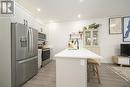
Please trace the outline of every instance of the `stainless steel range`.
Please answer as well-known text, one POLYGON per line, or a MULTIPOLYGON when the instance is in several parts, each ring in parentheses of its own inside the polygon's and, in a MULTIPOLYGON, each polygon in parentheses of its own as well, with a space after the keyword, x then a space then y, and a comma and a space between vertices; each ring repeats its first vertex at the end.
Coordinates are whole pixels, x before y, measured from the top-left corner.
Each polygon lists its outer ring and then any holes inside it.
POLYGON ((39 65, 38 63, 39 67, 41 64, 41 68, 42 67, 49 63, 50 61, 50 48, 46 48, 47 43, 46 38, 46 34, 42 33, 39 32, 38 35, 38 46, 39 50, 38 54, 39 52, 38 56, 39 54, 38 61, 39 65), (40 57, 40 55, 41 55, 41 56, 40 57))
POLYGON ((49 63, 50 61, 50 48, 43 48, 42 51, 42 66, 40 67, 42 67, 49 63))

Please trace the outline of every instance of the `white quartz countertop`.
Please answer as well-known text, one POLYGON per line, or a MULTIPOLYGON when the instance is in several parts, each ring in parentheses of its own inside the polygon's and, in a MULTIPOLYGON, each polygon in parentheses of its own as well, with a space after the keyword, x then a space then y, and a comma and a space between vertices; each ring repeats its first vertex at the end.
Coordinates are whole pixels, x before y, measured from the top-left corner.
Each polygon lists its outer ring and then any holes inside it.
POLYGON ((55 55, 56 58, 84 58, 82 59, 87 58, 96 58, 100 59, 102 57, 96 54, 91 51, 88 50, 84 48, 83 48, 78 50, 70 49, 66 49, 60 52, 55 55))

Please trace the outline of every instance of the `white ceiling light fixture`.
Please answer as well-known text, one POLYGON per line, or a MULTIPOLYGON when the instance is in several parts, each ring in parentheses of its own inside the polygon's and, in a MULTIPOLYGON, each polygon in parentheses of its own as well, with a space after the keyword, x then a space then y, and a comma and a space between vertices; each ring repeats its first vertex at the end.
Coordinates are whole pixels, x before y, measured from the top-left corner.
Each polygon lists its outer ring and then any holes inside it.
POLYGON ((81 15, 79 13, 77 17, 80 18, 81 18, 81 15))
POLYGON ((42 10, 39 8, 37 8, 37 11, 40 12, 42 10))
POLYGON ((85 0, 80 0, 80 2, 83 2, 85 0))

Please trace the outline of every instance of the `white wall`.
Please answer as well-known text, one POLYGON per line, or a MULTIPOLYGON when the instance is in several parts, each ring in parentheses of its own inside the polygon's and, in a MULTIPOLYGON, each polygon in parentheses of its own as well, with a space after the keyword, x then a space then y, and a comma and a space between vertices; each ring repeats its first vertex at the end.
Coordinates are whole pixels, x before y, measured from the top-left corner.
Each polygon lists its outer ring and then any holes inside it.
MULTIPOLYGON (((25 8, 21 6, 21 5, 14 1, 15 4, 14 7, 15 8, 14 11, 15 9, 14 14, 11 15, 11 14, 6 15, 8 14, 0 14, 0 18, 7 18, 11 19, 11 22, 18 22, 24 24, 24 19, 28 21, 28 26, 31 27, 35 28, 36 29, 40 32, 41 32, 41 27, 44 34, 45 30, 45 27, 44 29, 45 25, 42 21, 43 20, 39 20, 41 19, 35 16, 37 15, 35 15, 30 12, 25 8)), ((1 5, 0 3, 0 7, 1 9, 1 5)))
MULTIPOLYGON (((44 29, 44 25, 45 26, 43 22, 38 18, 36 17, 26 9, 17 3, 15 3, 15 12, 14 17, 11 17, 11 21, 14 22, 18 22, 23 24, 24 23, 24 19, 28 21, 28 26, 32 27, 36 29, 40 32, 42 27, 44 29)), ((43 31, 44 31, 44 30, 43 30, 43 31)))
POLYGON ((40 31, 40 28, 44 26, 45 25, 37 21, 37 19, 29 12, 27 10, 16 3, 15 9, 15 13, 14 17, 12 14, 11 16, 7 15, 1 15, 0 13, 0 87, 11 87, 11 33, 10 29, 11 31, 10 27, 11 22, 16 22, 23 23, 23 19, 24 19, 28 20, 29 24, 29 26, 37 29, 40 31))
POLYGON ((11 39, 10 38, 11 34, 9 29, 10 27, 10 23, 9 25, 10 21, 8 18, 0 18, 0 87, 11 87, 11 51, 10 53, 11 49, 11 39))
POLYGON ((93 23, 97 23, 102 25, 101 27, 100 25, 99 32, 99 37, 100 53, 102 57, 103 57, 102 62, 107 63, 111 63, 111 56, 115 55, 119 55, 120 53, 120 45, 122 42, 122 34, 109 35, 108 18, 101 18, 101 19, 85 20, 84 20, 69 22, 53 23, 47 24, 46 30, 47 29, 49 33, 48 32, 49 38, 49 44, 53 47, 54 51, 53 50, 53 55, 62 50, 66 48, 67 47, 67 43, 69 39, 69 35, 70 33, 75 31, 82 30, 83 26, 86 25, 93 23))

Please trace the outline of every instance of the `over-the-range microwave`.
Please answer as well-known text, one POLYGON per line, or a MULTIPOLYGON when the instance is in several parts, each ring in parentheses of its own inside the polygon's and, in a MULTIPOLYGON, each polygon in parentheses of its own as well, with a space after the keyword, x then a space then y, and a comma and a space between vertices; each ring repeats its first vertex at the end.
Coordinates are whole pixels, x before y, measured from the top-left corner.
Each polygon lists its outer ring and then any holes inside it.
POLYGON ((38 35, 38 41, 46 41, 46 34, 42 33, 39 32, 38 35))

